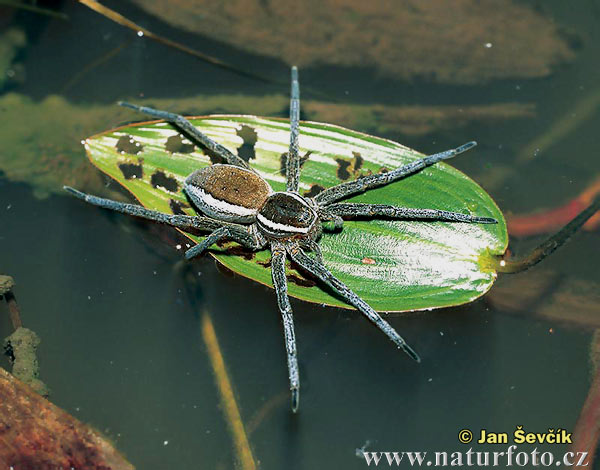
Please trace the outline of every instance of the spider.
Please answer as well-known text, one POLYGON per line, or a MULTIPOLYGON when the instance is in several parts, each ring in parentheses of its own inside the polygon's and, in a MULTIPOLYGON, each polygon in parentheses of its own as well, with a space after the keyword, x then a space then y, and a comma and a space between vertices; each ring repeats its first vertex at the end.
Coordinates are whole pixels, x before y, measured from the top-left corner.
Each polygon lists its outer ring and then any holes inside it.
POLYGON ((93 205, 190 231, 210 232, 204 240, 186 251, 187 260, 199 255, 217 242, 224 239, 236 242, 252 250, 271 249, 272 278, 284 329, 292 412, 298 411, 300 395, 300 383, 293 315, 288 295, 285 263, 287 256, 298 266, 331 288, 349 304, 353 306, 370 320, 400 349, 417 362, 421 360, 419 356, 387 321, 327 269, 323 261, 318 242, 321 234, 323 222, 332 222, 335 230, 343 230, 343 219, 362 218, 378 218, 413 220, 429 220, 470 223, 497 223, 496 219, 434 209, 405 208, 388 205, 337 202, 354 195, 400 180, 440 161, 449 159, 474 147, 477 142, 469 142, 456 148, 428 156, 385 173, 371 175, 325 189, 313 197, 304 197, 299 192, 300 163, 299 140, 300 95, 297 67, 291 67, 290 142, 286 165, 286 190, 275 192, 265 180, 249 166, 247 162, 201 132, 181 115, 123 102, 119 104, 168 122, 194 139, 206 148, 223 158, 226 164, 215 164, 195 171, 186 178, 183 188, 185 194, 200 215, 196 216, 167 214, 147 209, 139 205, 123 203, 86 194, 70 187, 63 187, 75 196, 93 205))

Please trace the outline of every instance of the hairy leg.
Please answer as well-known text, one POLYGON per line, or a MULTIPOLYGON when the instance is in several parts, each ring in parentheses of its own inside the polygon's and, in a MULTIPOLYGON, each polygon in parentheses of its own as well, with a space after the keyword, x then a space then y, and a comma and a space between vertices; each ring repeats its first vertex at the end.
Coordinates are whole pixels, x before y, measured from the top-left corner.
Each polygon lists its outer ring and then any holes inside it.
POLYGON ((472 215, 442 210, 430 209, 406 208, 380 204, 342 203, 335 203, 326 207, 332 213, 341 217, 350 218, 359 218, 382 217, 411 220, 417 219, 431 219, 440 221, 459 222, 491 224, 497 223, 496 219, 489 217, 472 216, 472 215))
POLYGON ((201 216, 173 215, 147 209, 139 205, 124 203, 86 194, 65 185, 64 189, 76 197, 96 206, 140 218, 156 222, 165 224, 185 230, 215 231, 221 228, 227 228, 231 238, 235 237, 236 241, 246 246, 253 247, 257 242, 257 234, 251 230, 252 226, 248 226, 221 221, 212 218, 201 216))
POLYGON ((118 103, 121 106, 127 107, 159 119, 163 119, 169 122, 192 137, 198 142, 221 157, 230 164, 247 169, 251 169, 245 161, 200 131, 194 126, 183 116, 173 113, 165 111, 157 110, 153 108, 135 105, 130 103, 122 101, 118 103))
POLYGON ((287 292, 287 282, 285 268, 286 251, 284 245, 280 242, 272 242, 271 245, 272 258, 271 262, 272 276, 280 312, 281 312, 284 329, 286 352, 291 395, 291 405, 293 412, 297 411, 299 404, 299 394, 300 387, 298 363, 297 362, 297 349, 294 328, 293 315, 287 292))
POLYGON ((414 360, 420 363, 420 357, 392 327, 372 308, 342 282, 332 275, 327 268, 304 253, 297 243, 289 243, 286 248, 292 260, 307 271, 320 279, 332 288, 350 304, 356 308, 370 320, 400 348, 414 360))
POLYGON ((469 142, 455 149, 448 150, 443 152, 425 157, 388 172, 369 176, 352 181, 340 184, 326 189, 318 194, 314 197, 315 201, 321 206, 326 206, 332 203, 358 193, 364 192, 374 188, 388 184, 415 173, 424 168, 432 165, 440 161, 449 159, 474 147, 477 142, 469 142))
POLYGON ((300 100, 298 76, 298 69, 294 65, 291 70, 291 87, 290 110, 290 143, 286 166, 286 187, 287 191, 297 192, 299 187, 300 167, 299 144, 299 128, 300 100))

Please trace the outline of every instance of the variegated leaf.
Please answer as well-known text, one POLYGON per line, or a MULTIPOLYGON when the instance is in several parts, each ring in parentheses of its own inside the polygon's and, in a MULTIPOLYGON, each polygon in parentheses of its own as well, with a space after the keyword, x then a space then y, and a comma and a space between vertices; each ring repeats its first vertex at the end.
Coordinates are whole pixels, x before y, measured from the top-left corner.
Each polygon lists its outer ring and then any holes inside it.
MULTIPOLYGON (((354 202, 376 203, 418 208, 434 208, 493 217, 500 222, 496 225, 388 220, 346 221, 342 232, 323 234, 320 244, 327 267, 378 311, 406 311, 455 305, 472 301, 486 292, 495 280, 496 257, 503 254, 507 245, 506 225, 501 212, 486 192, 461 172, 444 163, 439 163, 408 178, 349 199, 354 202)), ((181 136, 170 124, 163 122, 145 122, 112 130, 87 139, 85 145, 93 164, 127 188, 146 207, 164 212, 196 214, 181 190, 183 181, 194 170, 211 164, 211 156, 181 136)), ((302 122, 299 149, 308 158, 303 162, 300 193, 309 195, 346 180, 391 169, 421 157, 419 153, 394 142, 327 124, 302 122)), ((277 190, 285 189, 284 156, 289 144, 289 124, 286 120, 248 116, 209 116, 190 119, 192 123, 210 137, 249 160, 250 164, 277 190)), ((255 281, 272 286, 268 251, 254 253, 244 252, 233 243, 214 247, 212 254, 228 268, 255 281)), ((290 267, 288 273, 290 295, 309 301, 342 306, 347 305, 327 290, 321 289, 314 280, 297 272, 290 267)), ((469 158, 476 150, 460 158, 469 158)), ((198 237, 186 234, 194 242, 198 237)))

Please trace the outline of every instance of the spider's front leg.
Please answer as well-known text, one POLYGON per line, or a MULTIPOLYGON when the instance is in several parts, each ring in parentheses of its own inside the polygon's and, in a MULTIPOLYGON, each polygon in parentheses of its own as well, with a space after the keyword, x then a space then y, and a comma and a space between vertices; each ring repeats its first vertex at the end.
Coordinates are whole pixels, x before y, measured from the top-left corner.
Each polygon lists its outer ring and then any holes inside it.
POLYGON ((468 214, 432 209, 407 208, 381 204, 343 203, 337 203, 327 206, 327 210, 340 217, 349 218, 364 218, 383 217, 395 219, 414 220, 418 220, 427 219, 439 221, 493 224, 497 224, 497 220, 490 217, 473 216, 468 214))
POLYGON ((476 142, 472 141, 465 144, 460 147, 425 157, 385 173, 375 174, 337 185, 326 189, 315 196, 314 199, 322 208, 334 202, 371 189, 389 184, 419 171, 440 161, 449 159, 476 146, 476 142))
POLYGON ((193 126, 190 121, 181 115, 148 107, 135 105, 127 102, 121 101, 117 103, 121 106, 130 108, 156 118, 165 120, 169 122, 179 129, 183 131, 202 145, 222 158, 229 164, 254 171, 244 160, 230 151, 225 147, 213 140, 193 126))
POLYGON ((287 291, 287 282, 285 268, 286 251, 284 246, 281 242, 273 241, 271 245, 272 258, 271 260, 272 278, 283 323, 287 356, 288 371, 291 394, 291 405, 293 413, 297 411, 299 404, 299 393, 300 388, 299 373, 297 358, 297 349, 294 328, 293 315, 287 291))
POLYGON ((392 326, 388 323, 371 307, 341 281, 334 276, 326 267, 317 261, 306 255, 297 243, 291 242, 286 245, 286 249, 292 260, 301 267, 321 280, 336 291, 345 301, 352 305, 370 320, 400 348, 414 360, 420 363, 420 357, 406 342, 396 331, 392 326))

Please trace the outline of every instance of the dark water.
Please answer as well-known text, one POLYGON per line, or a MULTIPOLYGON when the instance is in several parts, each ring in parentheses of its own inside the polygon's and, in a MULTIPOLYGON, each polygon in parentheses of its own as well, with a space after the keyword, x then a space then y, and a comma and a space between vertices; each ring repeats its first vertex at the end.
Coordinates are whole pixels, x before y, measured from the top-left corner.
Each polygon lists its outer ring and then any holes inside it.
MULTIPOLYGON (((43 339, 39 352, 42 379, 50 386, 54 403, 105 433, 137 468, 232 468, 236 455, 201 332, 202 313, 210 312, 256 461, 262 469, 367 468, 354 451, 369 442, 368 450, 468 450, 456 440, 460 428, 487 429, 511 433, 518 424, 536 432, 560 428, 572 430, 590 385, 589 351, 593 328, 537 316, 535 306, 516 313, 489 295, 466 306, 391 318, 390 322, 417 346, 424 363, 412 365, 374 328, 352 312, 293 301, 303 387, 300 413, 294 417, 288 409, 286 371, 281 328, 273 292, 248 280, 221 273, 209 257, 184 265, 181 253, 165 242, 165 235, 145 224, 89 207, 59 194, 41 200, 33 196, 34 187, 0 177, 0 271, 14 276, 24 323, 43 339)), ((544 2, 546 14, 583 38, 574 60, 544 79, 495 81, 486 85, 462 86, 397 82, 360 69, 345 79, 346 95, 334 85, 348 71, 316 66, 303 71, 303 83, 347 102, 463 105, 510 101, 537 104, 537 116, 526 121, 477 122, 450 132, 417 137, 397 133, 385 135, 428 153, 476 138, 482 145, 477 153, 456 161, 456 166, 483 182, 499 167, 512 166, 515 153, 564 117, 575 103, 598 91, 600 4, 591 1, 572 3, 544 2)), ((85 76, 63 94, 69 101, 83 105, 106 104, 144 92, 145 96, 175 98, 202 93, 284 94, 287 90, 238 76, 146 40, 135 40, 127 49, 85 76)), ((131 37, 131 33, 78 5, 67 2, 60 8, 71 17, 69 23, 20 11, 5 23, 27 28, 29 44, 20 57, 27 73, 25 81, 9 89, 37 100, 60 92, 65 82, 93 59, 131 37)), ((597 135, 600 113, 596 110, 541 157, 524 166, 489 192, 505 213, 521 213, 562 204, 585 189, 599 173, 597 135)), ((541 265, 510 280, 514 289, 529 289, 528 280, 551 271, 565 284, 584 283, 587 293, 598 292, 598 231, 583 233, 541 265)), ((288 66, 276 60, 247 54, 203 37, 181 32, 129 5, 111 5, 155 31, 262 74, 285 80, 288 66)), ((512 250, 523 254, 540 239, 511 240, 512 250)), ((0 318, 2 337, 11 331, 5 315, 0 318)), ((497 290, 508 285, 510 275, 498 280, 497 290)), ((564 306, 564 319, 573 313, 573 303, 564 306)))

